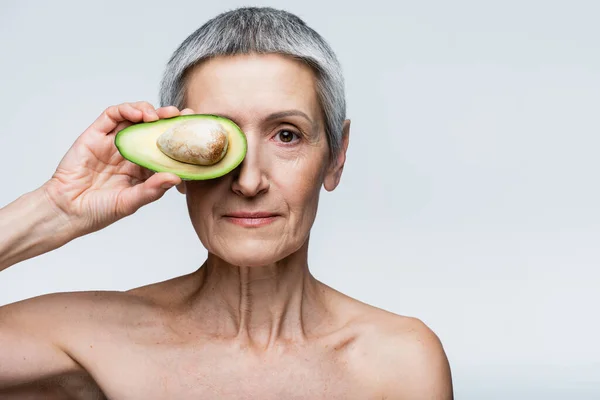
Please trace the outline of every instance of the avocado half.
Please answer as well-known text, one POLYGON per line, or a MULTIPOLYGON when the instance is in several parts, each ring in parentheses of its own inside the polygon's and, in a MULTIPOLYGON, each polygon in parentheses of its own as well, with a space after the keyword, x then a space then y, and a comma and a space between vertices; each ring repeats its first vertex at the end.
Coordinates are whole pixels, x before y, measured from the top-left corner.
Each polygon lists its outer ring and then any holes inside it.
POLYGON ((209 114, 192 114, 132 125, 118 132, 115 138, 115 145, 122 156, 129 161, 156 172, 169 172, 177 175, 183 180, 206 180, 220 177, 235 169, 243 160, 246 154, 247 148, 246 136, 234 122, 226 118, 209 114), (209 120, 220 124, 228 134, 228 145, 227 152, 221 160, 214 164, 206 166, 191 164, 175 160, 163 153, 157 145, 157 138, 174 125, 187 120, 196 120, 198 119, 209 120))

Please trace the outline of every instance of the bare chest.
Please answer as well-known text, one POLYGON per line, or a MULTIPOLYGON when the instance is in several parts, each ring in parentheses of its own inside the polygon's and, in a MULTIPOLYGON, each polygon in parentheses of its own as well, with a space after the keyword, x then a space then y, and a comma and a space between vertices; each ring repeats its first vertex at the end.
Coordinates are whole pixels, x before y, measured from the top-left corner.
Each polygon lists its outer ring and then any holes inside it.
POLYGON ((201 346, 156 344, 132 345, 99 349, 85 366, 107 398, 112 400, 163 399, 312 399, 364 399, 377 398, 377 393, 357 376, 342 358, 333 357, 329 354, 311 349, 257 356, 236 348, 208 345, 201 346))

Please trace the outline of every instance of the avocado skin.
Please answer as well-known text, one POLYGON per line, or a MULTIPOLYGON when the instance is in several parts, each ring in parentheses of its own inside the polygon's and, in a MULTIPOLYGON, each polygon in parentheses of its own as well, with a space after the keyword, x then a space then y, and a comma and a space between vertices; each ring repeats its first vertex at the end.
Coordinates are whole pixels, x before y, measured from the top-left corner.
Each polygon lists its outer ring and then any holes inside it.
POLYGON ((120 154, 126 159, 136 164, 155 172, 168 172, 177 175, 183 180, 203 180, 214 179, 225 175, 235 169, 244 159, 247 149, 247 142, 245 134, 233 121, 217 115, 209 114, 191 114, 148 122, 134 124, 118 132, 115 136, 114 142, 120 154), (207 119, 218 122, 224 126, 229 134, 229 148, 224 158, 214 165, 206 166, 187 164, 170 158, 163 154, 156 144, 156 138, 165 131, 173 124, 190 119, 207 119))

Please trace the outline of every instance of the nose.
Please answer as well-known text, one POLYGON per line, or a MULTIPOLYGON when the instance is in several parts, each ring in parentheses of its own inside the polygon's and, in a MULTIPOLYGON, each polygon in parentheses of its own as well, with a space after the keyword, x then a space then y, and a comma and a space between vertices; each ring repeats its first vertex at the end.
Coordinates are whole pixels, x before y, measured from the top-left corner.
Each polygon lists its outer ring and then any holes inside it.
POLYGON ((244 197, 254 197, 269 190, 269 183, 261 161, 260 148, 259 143, 251 139, 250 135, 247 135, 248 146, 245 158, 235 171, 231 186, 232 191, 237 194, 244 197))

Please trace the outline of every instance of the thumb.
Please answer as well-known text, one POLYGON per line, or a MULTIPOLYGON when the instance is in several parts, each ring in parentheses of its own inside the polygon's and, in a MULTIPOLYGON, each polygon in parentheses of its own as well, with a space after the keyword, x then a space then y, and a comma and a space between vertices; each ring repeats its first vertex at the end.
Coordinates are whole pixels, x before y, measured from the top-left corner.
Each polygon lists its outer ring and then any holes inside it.
POLYGON ((136 185, 121 192, 121 200, 126 213, 131 214, 138 210, 141 207, 159 199, 165 194, 167 190, 181 182, 181 178, 176 175, 169 173, 162 172, 153 174, 152 176, 142 183, 136 185))

